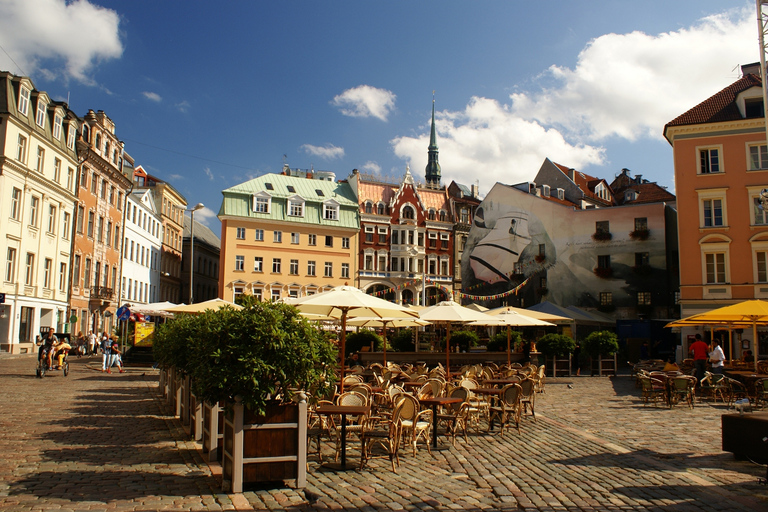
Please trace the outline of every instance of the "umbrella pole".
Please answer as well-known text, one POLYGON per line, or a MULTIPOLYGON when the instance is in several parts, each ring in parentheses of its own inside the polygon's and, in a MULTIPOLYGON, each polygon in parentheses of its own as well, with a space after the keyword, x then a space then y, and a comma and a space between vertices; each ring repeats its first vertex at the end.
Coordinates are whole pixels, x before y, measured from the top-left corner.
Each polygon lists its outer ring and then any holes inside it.
POLYGON ((387 363, 387 322, 383 322, 384 326, 383 339, 384 337, 383 358, 383 366, 386 367, 387 363))
POLYGON ((346 331, 347 309, 342 309, 341 322, 341 370, 340 374, 341 378, 340 385, 340 394, 343 393, 344 384, 345 368, 345 349, 346 331))
POLYGON ((510 348, 511 340, 511 326, 507 325, 507 365, 509 366, 511 362, 510 357, 510 352, 511 346, 510 348))
POLYGON ((757 324, 755 319, 753 319, 753 331, 754 357, 755 373, 758 373, 758 363, 759 355, 758 351, 759 347, 757 335, 757 324))
POLYGON ((446 348, 446 380, 450 380, 450 328, 451 330, 450 322, 448 322, 447 325, 446 348))

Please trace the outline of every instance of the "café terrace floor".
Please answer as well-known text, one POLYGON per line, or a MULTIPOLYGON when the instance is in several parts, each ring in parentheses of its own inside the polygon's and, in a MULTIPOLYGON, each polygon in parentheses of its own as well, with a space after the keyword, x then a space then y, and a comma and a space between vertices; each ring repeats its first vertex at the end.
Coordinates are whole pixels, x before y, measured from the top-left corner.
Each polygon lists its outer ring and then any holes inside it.
MULTIPOLYGON (((727 411, 725 405, 707 403, 670 409, 643 404, 632 377, 579 377, 548 379, 544 393, 536 396, 537 423, 526 417, 519 436, 513 429, 504 436, 472 434, 469 443, 459 440, 456 447, 430 455, 422 446, 415 457, 401 449, 401 465, 394 475, 386 458, 372 460, 364 471, 320 471, 316 456, 309 455, 308 493, 285 486, 250 490, 239 495, 223 494, 213 472, 158 394, 156 371, 130 367, 127 373, 107 375, 87 367, 96 367, 97 358, 71 359, 71 374, 65 378, 58 371, 41 381, 34 377, 34 357, 0 356, 0 454, 0 510, 106 510, 127 511, 150 510, 551 510, 555 511, 640 510, 768 510, 768 487, 757 482, 767 469, 721 451, 720 416, 727 411), (308 504, 307 495, 317 500, 308 504)), ((350 460, 359 462, 358 441, 351 440, 350 460)), ((332 454, 331 444, 325 444, 325 454, 332 454)))

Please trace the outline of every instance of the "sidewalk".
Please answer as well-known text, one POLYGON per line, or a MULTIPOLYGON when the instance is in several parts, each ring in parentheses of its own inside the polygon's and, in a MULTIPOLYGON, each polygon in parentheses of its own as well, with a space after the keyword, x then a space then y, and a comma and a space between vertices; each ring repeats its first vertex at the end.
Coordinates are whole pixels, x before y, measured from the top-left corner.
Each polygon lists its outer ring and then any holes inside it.
MULTIPOLYGON (((737 460, 720 450, 720 415, 726 410, 722 404, 667 409, 643 406, 630 377, 607 378, 591 377, 549 379, 545 393, 536 396, 537 421, 525 418, 519 435, 513 429, 503 437, 475 434, 452 449, 429 455, 422 446, 415 457, 403 449, 397 475, 392 473, 387 459, 373 459, 364 471, 331 472, 320 470, 315 456, 310 455, 308 489, 320 498, 310 507, 303 492, 283 487, 234 495, 223 494, 209 468, 157 395, 157 374, 149 369, 130 369, 124 374, 105 374, 85 368, 97 358, 72 359, 69 378, 56 371, 42 380, 34 378, 34 358, 4 357, 0 359, 0 386, 5 396, 0 405, 0 510, 243 510, 252 509, 287 510, 329 509, 334 510, 651 510, 768 510, 768 489, 756 482, 766 468, 737 460), (34 405, 47 396, 46 406, 34 405)), ((359 460, 357 450, 350 451, 350 460, 359 460)), ((330 443, 323 450, 331 455, 330 443)))

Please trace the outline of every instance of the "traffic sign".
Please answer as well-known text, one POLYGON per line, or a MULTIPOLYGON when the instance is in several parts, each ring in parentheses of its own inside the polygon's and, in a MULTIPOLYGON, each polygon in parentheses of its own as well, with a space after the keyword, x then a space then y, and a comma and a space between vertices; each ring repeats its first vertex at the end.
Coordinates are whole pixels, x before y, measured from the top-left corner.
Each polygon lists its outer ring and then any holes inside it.
POLYGON ((124 321, 129 319, 131 315, 131 313, 129 309, 125 306, 121 306, 121 307, 117 309, 116 314, 119 320, 123 320, 124 321))
POLYGON ((0 293, 0 304, 4 304, 5 302, 6 294, 4 293, 0 293))

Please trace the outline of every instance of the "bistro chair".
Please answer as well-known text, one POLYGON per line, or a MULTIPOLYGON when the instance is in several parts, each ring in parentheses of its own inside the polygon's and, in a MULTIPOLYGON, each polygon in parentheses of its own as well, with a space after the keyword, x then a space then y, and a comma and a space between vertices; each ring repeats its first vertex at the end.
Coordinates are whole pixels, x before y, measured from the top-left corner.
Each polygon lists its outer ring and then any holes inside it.
POLYGON ((768 402, 768 378, 763 378, 755 381, 754 385, 755 389, 755 403, 756 407, 762 403, 764 407, 768 402))
POLYGON ((705 372, 705 376, 700 383, 700 390, 702 398, 706 396, 712 398, 716 403, 718 395, 724 404, 728 402, 725 400, 726 386, 725 376, 721 374, 714 374, 709 372, 705 372))
POLYGON ((653 400, 655 407, 660 399, 664 404, 667 399, 666 383, 659 379, 648 376, 640 377, 640 382, 643 402, 646 407, 650 400, 653 400))
MULTIPOLYGON (((363 406, 368 405, 368 401, 366 397, 357 391, 346 391, 337 397, 336 401, 337 405, 346 405, 363 406)), ((347 436, 354 435, 359 435, 362 433, 365 417, 359 416, 356 420, 351 420, 347 416, 346 432, 347 436)), ((335 460, 338 460, 341 450, 341 420, 339 415, 336 432, 336 453, 335 460)))
POLYGON ((735 406, 735 401, 747 398, 752 404, 752 400, 750 397, 746 386, 741 381, 726 377, 725 381, 727 388, 728 407, 735 406))
POLYGON ((694 406, 696 378, 695 377, 687 376, 676 376, 671 379, 670 394, 670 406, 677 403, 682 400, 686 401, 692 410, 694 406))
POLYGON ((535 382, 531 379, 524 379, 519 384, 521 388, 521 412, 524 416, 528 410, 536 423, 535 408, 535 382))
POLYGON ((383 420, 380 418, 369 418, 365 421, 363 430, 361 436, 361 460, 360 469, 362 470, 369 460, 373 458, 373 449, 377 446, 383 448, 392 465, 392 472, 397 473, 396 466, 400 465, 398 453, 400 438, 400 431, 399 427, 400 419, 400 414, 403 402, 401 401, 394 408, 392 416, 389 420, 383 420))
POLYGON ((431 455, 430 437, 432 418, 432 411, 429 409, 422 410, 418 401, 415 397, 407 394, 403 394, 397 406, 401 406, 399 413, 399 429, 404 439, 407 439, 412 448, 413 455, 416 456, 417 443, 419 439, 423 440, 431 455))
POLYGON ((522 392, 522 387, 518 384, 509 384, 502 388, 502 392, 496 405, 490 407, 490 412, 488 426, 488 432, 491 429, 494 419, 498 417, 500 422, 500 434, 503 438, 504 431, 510 421, 514 421, 519 435, 520 433, 521 400, 522 392))

